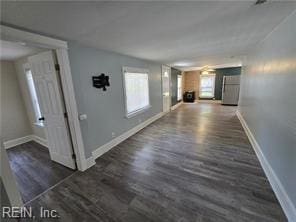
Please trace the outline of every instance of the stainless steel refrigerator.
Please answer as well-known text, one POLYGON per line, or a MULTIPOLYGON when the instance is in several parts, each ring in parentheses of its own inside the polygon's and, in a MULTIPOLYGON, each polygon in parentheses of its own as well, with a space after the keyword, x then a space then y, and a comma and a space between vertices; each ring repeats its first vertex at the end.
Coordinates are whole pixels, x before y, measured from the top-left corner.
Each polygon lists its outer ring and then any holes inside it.
POLYGON ((240 86, 240 75, 236 75, 234 76, 224 76, 223 79, 222 98, 222 104, 227 105, 238 105, 240 86))

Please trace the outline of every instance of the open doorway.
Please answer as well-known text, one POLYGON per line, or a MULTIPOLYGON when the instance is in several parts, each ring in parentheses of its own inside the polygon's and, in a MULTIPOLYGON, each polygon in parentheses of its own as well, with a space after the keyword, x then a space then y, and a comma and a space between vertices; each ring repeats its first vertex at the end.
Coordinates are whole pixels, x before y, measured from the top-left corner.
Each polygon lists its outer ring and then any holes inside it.
POLYGON ((56 61, 55 50, 51 50, 37 47, 25 46, 21 43, 0 40, 1 46, 1 135, 8 157, 11 169, 15 177, 23 202, 25 203, 35 198, 48 189, 74 173, 76 166, 69 127, 60 80, 59 72, 56 61))

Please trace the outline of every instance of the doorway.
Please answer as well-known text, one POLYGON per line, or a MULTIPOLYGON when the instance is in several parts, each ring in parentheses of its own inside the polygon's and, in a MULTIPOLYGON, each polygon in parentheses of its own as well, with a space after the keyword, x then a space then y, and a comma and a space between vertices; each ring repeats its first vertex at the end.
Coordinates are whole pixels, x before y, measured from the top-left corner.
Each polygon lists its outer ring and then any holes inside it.
MULTIPOLYGON (((75 156, 78 170, 83 171, 95 164, 94 158, 86 158, 80 125, 79 118, 73 84, 69 60, 68 51, 68 44, 64 41, 33 33, 9 27, 4 25, 0 25, 1 31, 1 40, 8 41, 24 46, 41 48, 43 52, 46 51, 52 51, 54 55, 52 60, 58 64, 58 67, 54 67, 59 69, 59 80, 61 93, 64 98, 64 106, 66 111, 68 126, 70 132, 71 140, 74 151, 75 156)), ((49 60, 45 61, 41 59, 40 62, 44 64, 44 71, 48 71, 50 62, 49 63, 50 57, 49 60)), ((50 91, 53 86, 52 84, 50 91)))
POLYGON ((23 202, 25 203, 33 199, 51 187, 73 174, 76 168, 75 161, 72 157, 73 153, 73 149, 71 144, 70 133, 63 103, 63 96, 59 81, 59 73, 55 69, 54 63, 55 57, 55 52, 51 50, 21 45, 13 42, 0 40, 1 46, 1 134, 8 157, 9 163, 16 180, 23 202))
MULTIPOLYGON (((72 174, 76 168, 82 172, 96 163, 92 158, 86 159, 84 149, 72 79, 67 48, 68 50, 67 42, 20 30, 1 25, 1 41, 6 41, 27 49, 34 48, 38 51, 28 51, 21 57, 26 57, 26 64, 20 68, 27 85, 34 83, 36 97, 32 99, 32 93, 29 93, 32 100, 38 100, 39 108, 39 112, 32 104, 30 114, 34 113, 33 121, 27 120, 34 125, 30 130, 24 131, 25 133, 6 139, 1 136, 1 144, 3 156, 10 152, 8 155, 16 164, 4 169, 3 173, 8 175, 21 168, 23 164, 18 164, 16 160, 29 160, 28 172, 36 176, 39 172, 42 178, 39 182, 39 189, 28 188, 26 192, 30 189, 40 192, 49 186, 53 186, 64 178, 72 174), (43 172, 40 166, 44 166, 48 163, 47 169, 43 172), (53 173, 60 175, 53 179, 49 174, 53 173), (30 157, 29 149, 35 150, 30 157), (11 150, 2 149, 3 145, 11 150), (14 154, 12 152, 12 147, 16 148, 14 154), (43 150, 36 155, 36 150, 43 150), (23 151, 25 147, 31 147, 23 151), (61 168, 66 169, 62 173, 61 168), (39 129, 34 131, 35 127, 39 129), (37 131, 41 134, 35 133, 37 131), (41 158, 40 156, 48 158, 41 158)), ((21 189, 11 185, 19 182, 13 177, 7 177, 8 179, 3 180, 4 188, 6 189, 11 205, 20 205, 16 200, 22 200, 20 193, 21 189)), ((20 129, 21 122, 12 123, 12 121, 6 121, 9 124, 15 129, 20 129)), ((1 110, 1 129, 5 128, 3 122, 6 120, 3 116, 3 110, 1 110)), ((21 111, 26 109, 17 107, 10 110, 17 111, 21 111)), ((1 61, 4 48, 1 43, 1 61)), ((25 93, 19 93, 18 97, 22 97, 25 93)), ((28 176, 22 180, 30 180, 28 176)), ((31 197, 23 199, 27 202, 31 197)), ((17 82, 17 79, 11 82, 17 82)), ((16 68, 12 69, 16 72, 16 68)))

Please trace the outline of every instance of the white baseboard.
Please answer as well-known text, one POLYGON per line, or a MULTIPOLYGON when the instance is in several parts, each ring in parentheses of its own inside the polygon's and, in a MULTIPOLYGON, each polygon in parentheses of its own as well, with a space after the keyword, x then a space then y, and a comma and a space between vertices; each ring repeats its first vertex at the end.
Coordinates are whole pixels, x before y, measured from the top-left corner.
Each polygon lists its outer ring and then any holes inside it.
POLYGON ((32 140, 42 145, 47 148, 48 148, 47 141, 46 139, 39 137, 35 135, 32 135, 32 140))
POLYGON ((95 160, 93 156, 92 156, 88 158, 84 158, 79 160, 77 159, 77 163, 79 163, 78 161, 82 161, 80 163, 81 168, 80 170, 79 168, 79 171, 83 171, 82 172, 90 168, 96 164, 95 160))
POLYGON ((139 131, 150 124, 163 116, 165 114, 162 112, 152 117, 138 125, 137 126, 122 134, 116 138, 98 148, 92 152, 93 158, 96 159, 117 145, 125 140, 139 131))
POLYGON ((92 155, 91 157, 87 158, 86 161, 86 165, 87 169, 95 165, 96 164, 95 159, 92 155))
POLYGON ((176 109, 183 104, 183 101, 180 102, 171 107, 171 111, 175 110, 176 109))
POLYGON ((34 141, 46 147, 47 147, 47 141, 44 139, 35 135, 27 135, 27 136, 19 138, 18 138, 4 142, 4 148, 7 149, 20 145, 26 143, 30 141, 34 141))
POLYGON ((196 101, 199 103, 210 103, 221 104, 221 100, 210 100, 212 99, 206 100, 207 99, 200 100, 200 99, 196 101))
POLYGON ((4 148, 7 149, 14 147, 18 145, 20 145, 27 142, 31 141, 32 139, 31 135, 29 135, 19 138, 17 138, 12 140, 6 141, 2 144, 4 144, 4 148))
POLYGON ((256 155, 259 160, 262 167, 275 193, 277 198, 285 213, 288 219, 288 221, 292 222, 296 221, 296 209, 288 195, 285 189, 275 173, 272 168, 265 156, 262 150, 251 131, 248 126, 242 115, 241 115, 239 111, 236 112, 238 118, 240 121, 248 137, 252 146, 255 151, 256 155))

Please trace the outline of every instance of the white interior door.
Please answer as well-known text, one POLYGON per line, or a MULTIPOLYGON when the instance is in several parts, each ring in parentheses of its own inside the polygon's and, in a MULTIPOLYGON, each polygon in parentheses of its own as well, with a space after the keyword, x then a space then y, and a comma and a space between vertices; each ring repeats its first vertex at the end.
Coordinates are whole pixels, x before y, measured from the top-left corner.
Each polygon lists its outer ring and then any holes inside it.
POLYGON ((59 77, 57 72, 55 68, 55 60, 52 51, 48 51, 29 57, 28 59, 32 73, 37 95, 40 105, 41 112, 44 119, 45 131, 47 139, 47 143, 49 150, 50 156, 52 160, 70 168, 74 169, 76 168, 74 159, 73 158, 73 153, 72 144, 70 139, 70 135, 66 119, 64 103, 62 96, 61 88, 59 82, 59 77))
POLYGON ((171 71, 170 67, 166 66, 162 66, 162 86, 163 104, 163 112, 168 112, 170 111, 171 101, 170 84, 171 75, 171 71))

